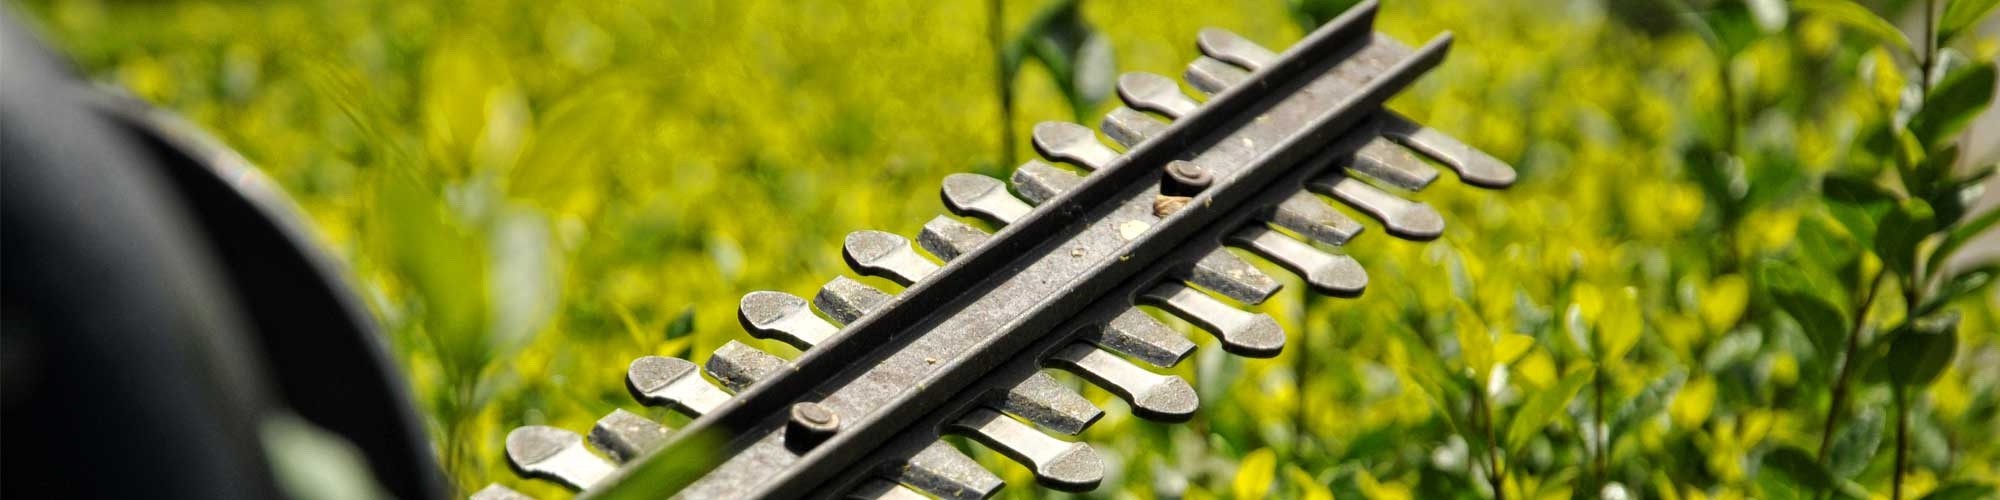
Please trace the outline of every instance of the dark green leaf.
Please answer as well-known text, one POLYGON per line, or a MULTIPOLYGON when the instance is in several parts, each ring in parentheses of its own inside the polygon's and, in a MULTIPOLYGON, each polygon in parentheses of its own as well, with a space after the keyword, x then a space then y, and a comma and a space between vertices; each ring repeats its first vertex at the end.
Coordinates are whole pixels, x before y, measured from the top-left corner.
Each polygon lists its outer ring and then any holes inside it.
POLYGON ((1710 46, 1713 51, 1724 61, 1732 59, 1757 39, 1761 31, 1746 4, 1739 2, 1725 2, 1696 10, 1683 12, 1683 17, 1688 18, 1691 26, 1710 46))
POLYGON ((1886 359, 1889 380, 1897 386, 1919 388, 1926 386, 1936 379, 1949 364, 1955 352, 1957 340, 1956 330, 1959 317, 1955 314, 1949 314, 1943 317, 1919 319, 1912 328, 1890 339, 1890 347, 1886 359))
POLYGON ((1989 61, 1960 68, 1951 72, 1940 79, 1928 93, 1921 109, 1911 118, 1909 129, 1922 144, 1933 147, 1954 136, 1989 106, 1993 98, 1995 79, 1995 65, 1989 61))
POLYGON ((1995 489, 1992 485, 1967 481, 1957 481, 1940 486, 1924 496, 1919 500, 1977 500, 1993 498, 1996 493, 1995 489))
POLYGON ((1519 453, 1523 445, 1550 422, 1576 395, 1583 385, 1589 382, 1595 371, 1593 367, 1586 364, 1572 369, 1555 384, 1534 393, 1530 398, 1517 412, 1506 433, 1506 448, 1510 454, 1519 453))
POLYGON ((1868 245, 1873 245, 1878 222, 1895 206, 1896 199, 1893 194, 1867 179, 1838 175, 1829 175, 1822 181, 1821 190, 1826 198, 1829 212, 1859 241, 1868 245))
POLYGON ((1974 25, 1996 6, 2000 4, 2000 0, 1951 0, 1947 5, 1942 15, 1938 21, 1937 34, 1938 45, 1943 46, 1964 30, 1974 25))
POLYGON ((1978 293, 1994 283, 2000 276, 2000 263, 1992 263, 1962 271, 1944 280, 1934 295, 1920 305, 1913 316, 1926 316, 1942 308, 1957 299, 1978 293))
POLYGON ((1816 292, 1814 287, 1797 268, 1783 262, 1773 262, 1763 267, 1759 277, 1777 305, 1797 321, 1817 350, 1824 355, 1830 354, 1839 348, 1848 329, 1846 316, 1837 306, 1816 292))
POLYGON ((1833 489, 1834 477, 1827 469, 1818 464, 1810 454, 1803 450, 1792 446, 1787 446, 1770 451, 1763 458, 1763 465, 1780 473, 1794 484, 1804 489, 1814 491, 1825 491, 1833 489))
POLYGON ((1331 20, 1359 2, 1359 0, 1287 0, 1286 5, 1303 30, 1310 31, 1331 20))
POLYGON ((1875 250, 1887 269, 1909 277, 1913 271, 1917 256, 1917 245, 1936 229, 1934 215, 1928 204, 1919 199, 1907 199, 1900 204, 1883 219, 1875 245, 1875 250))
POLYGON ((695 328, 694 321, 695 311, 693 306, 688 306, 666 326, 663 341, 672 340, 684 337, 692 333, 695 328))
POLYGON ((1082 17, 1079 0, 1059 0, 1040 11, 1013 41, 1003 59, 1005 74, 1009 79, 1018 74, 1018 67, 1027 56, 1038 60, 1047 68, 1055 84, 1068 101, 1078 120, 1082 120, 1096 105, 1108 96, 1113 86, 1115 63, 1109 41, 1082 17))
POLYGON ((1933 252, 1927 262, 1927 268, 1937 270, 1954 253, 1967 242, 1995 226, 1996 222, 2000 222, 2000 209, 1993 209, 1975 217, 1954 228, 1950 229, 1941 243, 1933 252))

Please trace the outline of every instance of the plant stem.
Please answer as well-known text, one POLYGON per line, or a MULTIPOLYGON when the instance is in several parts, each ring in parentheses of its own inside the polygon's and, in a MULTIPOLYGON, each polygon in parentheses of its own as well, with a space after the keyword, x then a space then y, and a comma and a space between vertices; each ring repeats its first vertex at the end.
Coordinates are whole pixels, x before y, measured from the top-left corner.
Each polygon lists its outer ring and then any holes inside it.
POLYGON ((1828 411, 1817 455, 1817 462, 1824 465, 1828 459, 1833 436, 1846 402, 1849 382, 1859 348, 1861 330, 1865 326, 1867 317, 1888 273, 1879 271, 1856 309, 1856 318, 1847 336, 1844 354, 1837 372, 1832 391, 1832 398, 1828 411))
POLYGON ((1495 500, 1505 500, 1506 496, 1503 489, 1504 482, 1501 472, 1501 467, 1498 462, 1499 454, 1495 436, 1492 412, 1487 399, 1485 385, 1482 381, 1475 386, 1475 417, 1485 435, 1488 467, 1488 481, 1494 495, 1495 500))
POLYGON ((992 48, 996 73, 995 78, 998 106, 1002 168, 1014 165, 1015 135, 1012 127, 1014 122, 1012 106, 1013 96, 1010 71, 1007 67, 1004 28, 1004 5, 1002 0, 988 0, 988 33, 992 48))
POLYGON ((1898 387, 1894 389, 1897 407, 1897 440, 1894 458, 1895 466, 1893 470, 1892 489, 1891 496, 1892 500, 1901 500, 1903 476, 1907 465, 1908 443, 1908 407, 1907 394, 1904 388, 1898 387))
POLYGON ((1925 94, 1929 92, 1932 81, 1932 71, 1933 59, 1936 51, 1935 42, 1935 14, 1936 0, 1923 0, 1924 8, 1922 52, 1919 71, 1921 84, 1920 91, 1925 94))
MULTIPOLYGON (((1586 442, 1595 442, 1594 453, 1594 485, 1601 492, 1606 481, 1608 460, 1608 427, 1604 422, 1604 378, 1602 371, 1596 376, 1592 376, 1592 381, 1594 396, 1594 414, 1589 431, 1592 439, 1586 442)), ((1599 364, 1600 369, 1605 365, 1599 364)))

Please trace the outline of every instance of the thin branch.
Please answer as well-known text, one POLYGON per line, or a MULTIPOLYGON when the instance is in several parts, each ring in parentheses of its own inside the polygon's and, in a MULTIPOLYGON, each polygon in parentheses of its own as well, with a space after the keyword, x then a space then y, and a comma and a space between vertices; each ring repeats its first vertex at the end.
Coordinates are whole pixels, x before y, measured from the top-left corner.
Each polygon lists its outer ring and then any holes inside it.
POLYGON ((1849 383, 1859 349, 1860 337, 1870 311, 1888 274, 1887 272, 1878 272, 1856 310, 1854 322, 1847 336, 1845 351, 1832 388, 1832 398, 1823 430, 1817 455, 1817 461, 1824 465, 1828 458, 1833 436, 1846 402, 1849 383))

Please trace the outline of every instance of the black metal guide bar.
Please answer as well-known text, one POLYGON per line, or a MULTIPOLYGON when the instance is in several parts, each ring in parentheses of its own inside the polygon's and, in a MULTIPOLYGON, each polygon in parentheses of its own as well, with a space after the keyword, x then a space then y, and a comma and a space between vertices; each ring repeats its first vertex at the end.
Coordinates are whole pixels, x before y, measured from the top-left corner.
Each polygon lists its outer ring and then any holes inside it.
MULTIPOLYGON (((1153 305, 1212 333, 1227 352, 1250 357, 1275 357, 1286 343, 1277 321, 1215 297, 1256 305, 1279 291, 1279 281, 1222 247, 1238 246, 1300 275, 1316 292, 1357 296, 1369 280, 1360 264, 1337 249, 1353 243, 1364 227, 1328 203, 1328 198, 1375 219, 1393 236, 1416 241, 1437 238, 1445 224, 1435 209, 1397 194, 1423 189, 1439 175, 1419 154, 1451 169, 1467 184, 1498 189, 1514 182, 1512 168, 1471 147, 1383 108, 1383 102, 1441 61, 1451 40, 1442 35, 1414 49, 1373 31, 1374 1, 1361 3, 1280 55, 1224 30, 1207 29, 1197 35, 1202 57, 1188 65, 1185 77, 1206 99, 1187 95, 1167 76, 1128 72, 1117 80, 1123 106, 1105 116, 1100 130, 1121 149, 1101 143, 1095 131, 1071 123, 1040 123, 1031 134, 1037 151, 1068 168, 1030 159, 1005 180, 960 173, 943 179, 942 198, 952 213, 1003 227, 992 235, 948 215, 930 220, 914 241, 892 233, 862 230, 846 237, 842 254, 855 273, 886 278, 906 288, 896 295, 840 276, 810 299, 765 290, 742 297, 739 318, 751 335, 785 342, 804 352, 792 362, 732 340, 701 365, 675 358, 645 357, 630 364, 627 387, 642 404, 666 406, 696 418, 680 431, 617 409, 584 435, 549 426, 523 426, 507 436, 508 459, 522 475, 559 482, 592 497, 762 498, 766 497, 985 498, 997 492, 1004 482, 939 437, 963 434, 1024 464, 1045 487, 1074 491, 1094 490, 1104 478, 1101 461, 1091 446, 1050 436, 1079 434, 1102 416, 1102 410, 1042 370, 1066 370, 1122 398, 1141 419, 1178 423, 1192 418, 1200 404, 1188 381, 1148 369, 1172 367, 1191 353, 1196 344, 1135 306, 1153 305)), ((526 498, 495 484, 473 498, 526 498)))

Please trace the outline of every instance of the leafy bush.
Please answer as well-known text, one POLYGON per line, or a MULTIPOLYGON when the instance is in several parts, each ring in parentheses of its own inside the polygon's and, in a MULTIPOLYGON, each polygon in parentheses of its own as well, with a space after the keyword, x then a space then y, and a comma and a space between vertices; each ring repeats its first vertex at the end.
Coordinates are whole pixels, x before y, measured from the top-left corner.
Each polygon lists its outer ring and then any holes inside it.
MULTIPOLYGON (((1104 450, 1112 478, 1098 495, 1348 497, 1757 497, 1858 496, 1991 498, 2000 479, 2000 315, 1989 286, 2000 264, 1952 256, 2000 216, 1968 209, 1993 159, 1965 157, 1956 137, 1992 101, 1996 40, 1971 33, 1994 1, 1541 1, 1402 0, 1383 6, 1381 29, 1408 42, 1453 30, 1453 56, 1391 106, 1518 165, 1523 181, 1507 192, 1442 185, 1418 194, 1456 225, 1435 243, 1393 241, 1375 227, 1348 249, 1369 267, 1374 286, 1358 301, 1285 293, 1265 307, 1297 335, 1280 358, 1248 362, 1207 345, 1174 372, 1196 381, 1205 408, 1190 425, 1162 426, 1133 419, 1103 390, 1084 391, 1113 410, 1084 437, 1104 450), (1879 15, 1928 11, 1935 20, 1909 36, 1879 15)), ((836 253, 843 233, 867 227, 909 233, 941 208, 930 193, 948 171, 1000 173, 1032 152, 1000 131, 1108 110, 1078 79, 1079 44, 1109 43, 1119 69, 1178 74, 1200 26, 1222 26, 1280 48, 1348 2, 1088 1, 1064 21, 1101 39, 1015 37, 1047 20, 1025 1, 988 30, 988 3, 903 1, 869 3, 492 1, 427 3, 359 0, 342 4, 33 2, 25 7, 93 74, 206 125, 288 187, 362 286, 428 411, 441 455, 462 488, 498 480, 544 496, 555 490, 513 480, 499 449, 506 429, 531 422, 581 429, 616 406, 634 409, 621 384, 626 361, 644 354, 699 356, 733 338, 735 298, 757 288, 805 293, 844 269, 836 253), (1020 41, 997 63, 995 40, 1020 41)), ((1017 485, 1028 484, 1027 470, 970 446, 1017 485)), ((749 342, 788 357, 789 347, 749 342)))

